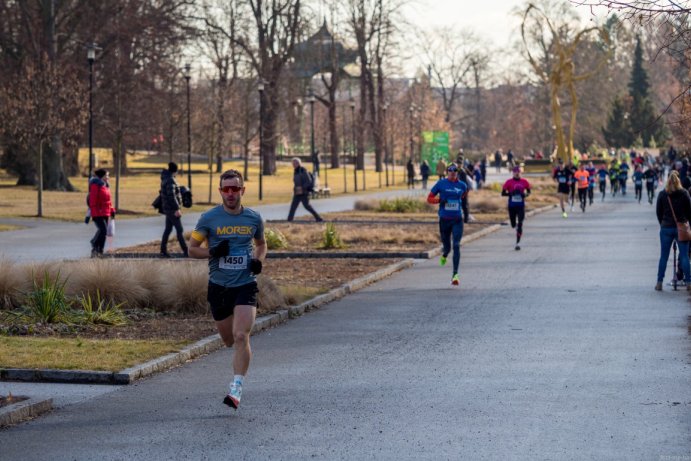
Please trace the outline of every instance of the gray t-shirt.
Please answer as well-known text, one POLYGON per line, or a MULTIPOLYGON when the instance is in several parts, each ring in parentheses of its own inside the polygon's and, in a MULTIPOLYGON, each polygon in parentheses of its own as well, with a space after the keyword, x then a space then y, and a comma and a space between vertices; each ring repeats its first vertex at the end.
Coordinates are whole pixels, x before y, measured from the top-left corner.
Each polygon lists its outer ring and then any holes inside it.
POLYGON ((227 238, 230 242, 230 251, 228 256, 217 258, 209 258, 209 279, 212 283, 228 287, 234 287, 247 284, 256 280, 256 276, 249 271, 249 261, 253 256, 253 239, 264 240, 264 226, 261 216, 253 210, 244 207, 240 215, 233 215, 225 211, 221 204, 202 214, 192 234, 192 238, 200 242, 208 240, 209 248, 214 247, 227 238))

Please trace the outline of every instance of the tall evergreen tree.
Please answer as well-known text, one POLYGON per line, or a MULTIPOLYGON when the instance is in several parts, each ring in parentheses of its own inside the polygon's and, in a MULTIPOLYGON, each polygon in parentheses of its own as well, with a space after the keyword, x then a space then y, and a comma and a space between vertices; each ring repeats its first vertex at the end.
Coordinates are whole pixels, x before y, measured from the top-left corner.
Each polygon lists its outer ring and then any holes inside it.
POLYGON ((637 38, 631 77, 629 84, 629 94, 631 98, 630 116, 629 117, 632 139, 639 135, 642 137, 644 146, 649 146, 652 138, 657 142, 664 141, 669 138, 669 133, 662 119, 656 120, 657 116, 649 96, 650 83, 649 82, 647 72, 643 66, 643 52, 641 44, 640 35, 637 38))
POLYGON ((617 148, 627 147, 632 145, 634 138, 626 113, 624 101, 620 97, 616 97, 613 103, 611 112, 608 118, 607 126, 602 129, 603 134, 608 145, 617 148))

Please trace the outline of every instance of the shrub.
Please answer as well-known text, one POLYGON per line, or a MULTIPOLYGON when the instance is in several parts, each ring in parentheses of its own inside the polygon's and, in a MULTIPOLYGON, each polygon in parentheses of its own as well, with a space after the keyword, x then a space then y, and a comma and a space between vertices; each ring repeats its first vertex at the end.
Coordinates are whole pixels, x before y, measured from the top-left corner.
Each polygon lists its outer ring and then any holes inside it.
MULTIPOLYGON (((88 293, 95 297, 98 291, 103 298, 126 303, 130 306, 140 306, 147 305, 150 301, 150 291, 142 285, 138 278, 143 272, 135 269, 139 263, 131 261, 117 261, 94 259, 90 260, 83 260, 70 264, 69 269, 71 269, 70 282, 68 286, 68 293, 74 296, 88 293)), ((151 273, 156 274, 160 271, 160 267, 149 266, 151 273)))
POLYGON ((408 197, 401 197, 390 200, 381 200, 379 204, 378 211, 385 212, 407 213, 422 212, 434 210, 434 207, 425 201, 416 198, 408 197))
POLYGON ((267 228, 265 232, 265 238, 269 250, 282 249, 288 248, 288 242, 284 234, 279 230, 275 228, 267 228))
POLYGON ((81 296, 77 297, 77 301, 83 310, 78 315, 79 319, 82 323, 93 324, 116 325, 123 325, 127 323, 126 317, 119 308, 125 303, 120 303, 116 304, 113 300, 107 300, 102 298, 99 290, 97 290, 95 300, 89 292, 81 296))
POLYGON ((339 234, 334 223, 327 223, 324 232, 322 236, 322 240, 320 248, 325 249, 336 249, 343 248, 344 246, 339 234))
POLYGON ((173 311, 183 313, 204 313, 208 311, 207 299, 208 279, 207 266, 199 261, 186 261, 184 262, 166 262, 159 269, 165 282, 156 286, 152 295, 153 303, 152 307, 159 311, 173 311))

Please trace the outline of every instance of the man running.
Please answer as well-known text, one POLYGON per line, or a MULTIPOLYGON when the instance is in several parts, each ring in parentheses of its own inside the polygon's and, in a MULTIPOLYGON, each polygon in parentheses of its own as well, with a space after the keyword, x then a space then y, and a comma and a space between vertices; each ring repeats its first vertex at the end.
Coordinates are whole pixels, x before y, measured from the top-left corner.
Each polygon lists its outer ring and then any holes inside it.
POLYGON ((634 184, 635 190, 635 196, 639 204, 640 204, 642 198, 643 178, 643 174, 641 170, 641 166, 636 164, 634 173, 632 175, 632 180, 634 184))
POLYGON ((513 177, 505 182, 502 188, 502 196, 508 196, 508 209, 511 227, 516 229, 516 239, 515 250, 520 250, 520 242, 522 235, 522 226, 525 216, 525 199, 530 193, 530 183, 525 179, 521 178, 521 170, 519 166, 513 167, 513 177))
POLYGON ((565 204, 568 199, 570 188, 570 182, 571 178, 569 173, 562 162, 560 161, 558 165, 553 174, 553 179, 557 184, 557 194, 559 198, 563 218, 567 218, 567 214, 565 210, 565 204))
POLYGON ((441 267, 446 264, 448 255, 451 249, 453 238, 453 270, 451 284, 455 286, 459 286, 460 243, 463 232, 463 217, 462 202, 466 195, 468 190, 467 184, 458 178, 459 167, 452 162, 447 168, 447 177, 437 182, 432 188, 427 198, 429 204, 439 204, 439 212, 438 210, 440 235, 443 247, 440 262, 441 267))
POLYGON ((609 172, 611 191, 612 197, 615 197, 618 191, 619 187, 619 169, 616 163, 614 161, 610 167, 609 172))
POLYGON ((593 206, 594 195, 594 191, 596 176, 596 169, 592 161, 590 161, 585 169, 588 172, 589 176, 588 193, 589 205, 593 206))
POLYGON ((650 167, 643 173, 643 177, 645 181, 648 200, 652 206, 655 195, 655 191, 658 180, 658 175, 654 167, 650 167))
POLYGON ((574 178, 578 188, 578 195, 582 212, 585 212, 587 199, 587 195, 589 184, 589 173, 585 169, 585 165, 581 163, 578 170, 574 174, 574 178))
POLYGON ((569 189, 570 189, 569 194, 570 207, 570 211, 573 211, 574 207, 575 195, 576 182, 573 177, 578 168, 570 161, 566 168, 567 171, 570 176, 569 189))
POLYGON ((603 163, 597 171, 597 174, 599 182, 599 190, 602 196, 602 201, 604 201, 606 193, 606 184, 607 178, 609 174, 606 167, 603 163))
POLYGON ((222 402, 231 407, 237 409, 241 401, 243 381, 251 361, 250 333, 255 320, 258 291, 256 277, 262 270, 262 263, 267 253, 262 217, 258 213, 241 205, 241 200, 245 190, 242 174, 236 170, 227 170, 221 175, 219 190, 223 203, 202 214, 189 240, 189 256, 198 259, 208 259, 209 270, 208 301, 218 331, 226 347, 234 346, 233 363, 234 378, 230 383, 229 392, 222 402), (200 245, 207 240, 207 248, 200 245))
POLYGON ((626 188, 628 177, 629 170, 629 166, 624 159, 619 168, 619 178, 620 188, 622 196, 626 195, 626 188))

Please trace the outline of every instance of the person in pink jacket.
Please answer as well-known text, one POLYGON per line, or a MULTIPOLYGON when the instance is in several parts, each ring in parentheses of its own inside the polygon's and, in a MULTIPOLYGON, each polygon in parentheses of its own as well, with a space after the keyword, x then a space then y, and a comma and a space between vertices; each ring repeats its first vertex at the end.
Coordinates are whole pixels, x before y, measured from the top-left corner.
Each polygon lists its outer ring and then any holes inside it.
POLYGON ((111 195, 108 182, 109 178, 109 173, 104 169, 99 169, 94 172, 95 176, 89 181, 88 203, 92 220, 97 228, 96 233, 90 242, 92 247, 91 257, 102 257, 106 239, 108 219, 115 217, 115 209, 112 204, 111 195))

